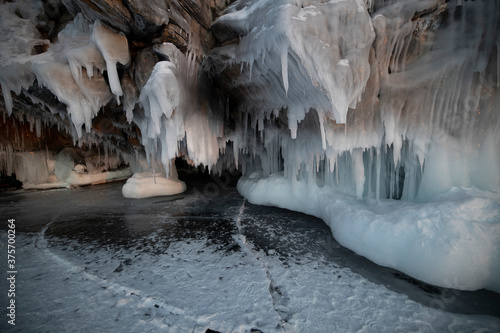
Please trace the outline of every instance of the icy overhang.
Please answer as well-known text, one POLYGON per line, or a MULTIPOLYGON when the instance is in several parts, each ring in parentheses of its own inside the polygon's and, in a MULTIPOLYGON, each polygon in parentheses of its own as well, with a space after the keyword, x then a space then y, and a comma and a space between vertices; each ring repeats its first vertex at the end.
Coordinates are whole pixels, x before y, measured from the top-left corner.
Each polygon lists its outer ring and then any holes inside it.
POLYGON ((309 109, 314 108, 338 123, 345 123, 349 108, 355 109, 357 102, 360 100, 370 74, 369 53, 375 36, 370 17, 362 1, 292 1, 256 1, 238 2, 227 10, 227 13, 217 20, 212 27, 216 36, 223 41, 234 41, 229 44, 211 51, 208 55, 206 66, 213 72, 232 77, 231 87, 242 99, 242 106, 255 110, 265 109, 269 112, 286 108, 292 137, 296 137, 297 123, 303 120, 309 109))

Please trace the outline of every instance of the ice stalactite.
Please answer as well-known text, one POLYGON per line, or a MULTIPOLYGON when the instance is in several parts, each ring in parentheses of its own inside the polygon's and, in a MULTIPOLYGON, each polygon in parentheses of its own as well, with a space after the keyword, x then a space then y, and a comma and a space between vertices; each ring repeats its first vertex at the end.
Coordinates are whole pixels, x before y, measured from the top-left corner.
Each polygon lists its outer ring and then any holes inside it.
MULTIPOLYGON (((108 161, 103 162, 104 168, 88 158, 85 169, 80 167, 73 161, 67 165, 75 169, 70 178, 56 179, 54 168, 50 169, 49 176, 25 177, 21 166, 15 166, 7 160, 8 168, 6 174, 14 174, 24 182, 23 187, 66 186, 91 183, 129 176, 130 170, 122 169, 123 157, 127 153, 115 151, 116 147, 124 142, 122 137, 112 142, 99 142, 105 138, 113 135, 92 130, 95 124, 102 131, 106 131, 106 123, 96 123, 96 117, 103 107, 109 103, 112 96, 108 83, 112 83, 113 79, 105 77, 106 61, 128 63, 129 52, 126 38, 106 28, 98 21, 92 23, 79 14, 58 33, 57 38, 51 43, 40 38, 37 28, 43 24, 37 20, 44 15, 41 6, 26 5, 23 9, 23 1, 2 5, 4 10, 2 24, 6 31, 11 31, 12 35, 1 40, 2 45, 0 79, 8 113, 12 113, 12 107, 10 90, 27 97, 32 103, 50 112, 37 112, 35 106, 30 106, 28 101, 19 98, 13 118, 20 122, 29 121, 32 131, 36 130, 37 137, 48 136, 47 130, 42 133, 42 124, 47 128, 56 127, 59 132, 72 137, 74 145, 81 148, 99 145, 109 146, 115 155, 108 161), (48 96, 47 90, 54 96, 48 96), (21 53, 19 48, 26 48, 21 53), (86 132, 81 131, 84 125, 86 132), (8 45, 17 46, 12 49, 8 45)), ((46 169, 43 165, 52 165, 55 161, 53 157, 46 156, 46 161, 38 161, 37 169, 46 169)), ((32 149, 21 144, 13 154, 19 160, 24 156, 22 151, 32 149)), ((32 156, 44 156, 43 151, 31 151, 32 156)), ((27 167, 33 167, 33 163, 24 158, 27 167)), ((113 81, 118 80, 117 74, 113 81)))
POLYGON ((156 183, 160 189, 155 192, 149 192, 139 195, 139 188, 144 186, 145 176, 141 174, 127 183, 123 193, 127 197, 142 197, 151 195, 172 194, 176 191, 185 191, 185 185, 179 187, 174 162, 176 157, 183 155, 195 166, 203 165, 210 170, 217 165, 220 154, 220 140, 223 136, 223 121, 221 111, 212 108, 207 95, 199 90, 197 77, 198 71, 195 46, 185 55, 171 43, 164 43, 154 47, 152 51, 167 59, 156 63, 141 91, 138 100, 140 107, 128 118, 139 127, 149 166, 153 169, 153 178, 157 179, 156 170, 160 170, 157 176, 161 178, 161 184, 156 183), (133 185, 137 187, 137 194, 132 189, 133 185))
POLYGON ((197 93, 197 81, 192 78, 197 75, 197 69, 190 57, 185 57, 173 44, 164 44, 156 47, 155 51, 167 57, 170 61, 161 61, 156 64, 147 82, 140 93, 139 101, 144 111, 144 115, 136 114, 132 119, 141 129, 143 143, 149 156, 156 153, 154 151, 158 144, 161 148, 157 155, 161 161, 167 174, 173 159, 181 153, 180 144, 185 141, 187 153, 195 165, 203 164, 210 168, 217 163, 219 152, 218 138, 222 136, 223 123, 221 118, 213 111, 203 95, 198 98, 192 99, 197 93))
MULTIPOLYGON (((112 88, 112 92, 118 96, 123 94, 117 77, 109 77, 113 72, 109 71, 110 66, 106 64, 117 60, 106 60, 105 57, 110 58, 109 51, 104 47, 113 48, 115 52, 121 51, 119 45, 112 37, 121 41, 121 37, 107 30, 98 21, 93 24, 87 21, 79 14, 72 23, 68 24, 58 35, 58 41, 52 44, 46 53, 41 54, 31 60, 31 68, 37 80, 38 84, 47 87, 59 100, 67 106, 67 111, 70 116, 78 138, 82 138, 82 126, 85 125, 86 131, 90 132, 92 119, 96 116, 102 106, 106 105, 111 100, 111 93, 107 83, 102 74, 104 69, 108 68, 108 79, 112 88)), ((123 57, 128 58, 128 47, 123 57)), ((122 63, 127 62, 120 58, 122 63)))
POLYGON ((253 110, 264 109, 267 116, 274 109, 288 108, 290 131, 295 134, 295 122, 300 122, 311 108, 324 109, 331 119, 335 119, 337 123, 345 123, 348 106, 354 107, 364 88, 370 72, 368 56, 374 34, 370 19, 361 1, 351 1, 307 4, 301 2, 277 1, 258 1, 249 3, 239 11, 237 4, 229 8, 227 13, 214 23, 213 27, 217 36, 218 27, 228 27, 242 38, 238 44, 216 49, 210 52, 207 65, 215 65, 215 71, 224 70, 236 64, 249 68, 251 72, 235 80, 234 87, 244 87, 249 90, 242 102, 245 107, 253 110))
POLYGON ((0 84, 9 117, 12 113, 13 104, 11 91, 19 95, 22 89, 28 89, 32 84, 35 78, 30 68, 31 66, 30 61, 34 56, 34 50, 49 45, 49 41, 45 40, 37 30, 35 26, 38 21, 37 16, 40 12, 40 4, 34 4, 30 1, 20 1, 13 3, 4 3, 0 4, 0 29, 2 33, 0 40, 2 48, 2 52, 0 52, 0 84), (13 15, 16 11, 20 15, 13 15))
POLYGON ((124 65, 128 65, 130 61, 130 57, 127 39, 123 34, 116 33, 105 27, 100 21, 95 21, 92 31, 91 39, 95 44, 101 53, 106 63, 107 73, 109 81, 109 85, 112 92, 116 97, 118 104, 120 104, 120 98, 123 94, 117 71, 117 63, 120 63, 124 65))
POLYGON ((139 97, 139 100, 146 112, 145 116, 148 121, 147 127, 141 128, 143 135, 148 138, 156 138, 160 133, 161 119, 164 115, 167 119, 171 117, 174 110, 179 104, 179 86, 173 70, 176 70, 174 65, 168 61, 163 61, 156 64, 150 77, 146 84, 143 88, 139 97))

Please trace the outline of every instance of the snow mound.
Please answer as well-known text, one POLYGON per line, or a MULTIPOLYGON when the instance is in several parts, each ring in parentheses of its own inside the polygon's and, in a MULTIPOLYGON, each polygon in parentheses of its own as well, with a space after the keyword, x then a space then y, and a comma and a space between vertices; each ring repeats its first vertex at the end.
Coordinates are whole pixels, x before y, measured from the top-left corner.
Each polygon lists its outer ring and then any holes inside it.
POLYGON ((483 288, 500 292, 500 204, 497 193, 470 188, 462 188, 454 187, 431 202, 425 204, 392 200, 375 201, 363 201, 339 193, 329 186, 320 187, 297 181, 292 182, 277 173, 265 178, 259 172, 238 181, 238 191, 253 204, 272 205, 305 213, 321 218, 329 225, 335 238, 344 246, 380 265, 394 268, 425 282, 444 287, 465 290, 475 290, 483 288))
POLYGON ((136 199, 157 196, 172 195, 181 193, 185 191, 186 187, 185 183, 179 180, 172 179, 168 179, 159 175, 155 175, 149 172, 143 172, 141 173, 137 173, 127 180, 126 184, 122 187, 122 193, 125 198, 134 198, 136 199))

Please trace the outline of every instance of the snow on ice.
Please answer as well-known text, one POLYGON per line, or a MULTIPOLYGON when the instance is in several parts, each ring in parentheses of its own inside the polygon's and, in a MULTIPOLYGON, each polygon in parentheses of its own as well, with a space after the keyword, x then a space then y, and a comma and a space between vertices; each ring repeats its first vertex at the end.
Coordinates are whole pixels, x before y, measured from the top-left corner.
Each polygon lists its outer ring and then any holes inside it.
MULTIPOLYGON (((372 271, 369 263, 348 250, 340 248, 319 221, 311 221, 311 217, 282 210, 251 206, 232 189, 219 195, 228 198, 222 202, 220 197, 206 198, 196 194, 187 194, 175 200, 142 199, 124 201, 119 191, 120 184, 109 184, 98 187, 76 189, 69 194, 65 191, 29 192, 12 194, 8 203, 0 202, 0 211, 19 209, 18 221, 34 215, 29 233, 20 232, 16 238, 19 260, 18 290, 16 295, 19 306, 19 321, 9 331, 76 331, 205 332, 209 329, 221 332, 379 332, 497 332, 500 327, 500 318, 449 310, 444 306, 474 301, 460 296, 468 293, 451 289, 432 295, 427 305, 402 292, 394 291, 388 284, 397 284, 395 277, 383 283, 374 283, 352 268, 359 261, 358 270, 372 271), (26 204, 36 208, 30 211, 22 209, 26 204), (214 225, 221 226, 227 223, 226 228, 214 229, 214 225), (76 224, 74 214, 81 215, 76 224), (320 243, 325 239, 331 239, 330 243, 320 243)), ((372 272, 378 276, 392 275, 379 266, 372 272)), ((404 283, 409 295, 417 287, 404 283)), ((0 232, 0 242, 7 243, 7 234, 0 232)), ((468 308, 478 309, 478 304, 465 304, 468 308)), ((6 321, 1 321, 0 328, 6 327, 6 321)))

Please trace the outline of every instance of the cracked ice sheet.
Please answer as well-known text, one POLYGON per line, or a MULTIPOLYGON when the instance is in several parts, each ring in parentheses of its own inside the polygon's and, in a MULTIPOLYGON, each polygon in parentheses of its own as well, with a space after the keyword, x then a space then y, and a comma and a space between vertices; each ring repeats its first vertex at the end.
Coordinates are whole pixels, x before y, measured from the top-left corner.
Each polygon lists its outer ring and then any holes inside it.
MULTIPOLYGON (((40 234, 18 234, 17 239, 19 264, 18 287, 18 322, 12 332, 32 331, 45 332, 135 331, 139 332, 204 332, 208 328, 224 332, 249 332, 253 327, 265 332, 440 332, 494 332, 500 330, 500 319, 492 317, 452 314, 424 306, 386 288, 368 281, 348 268, 338 267, 334 263, 326 264, 320 259, 301 263, 290 261, 285 265, 274 251, 267 257, 263 251, 255 252, 255 256, 248 256, 240 252, 216 252, 214 247, 206 245, 204 241, 176 242, 165 248, 154 234, 147 237, 150 245, 138 245, 125 249, 107 249, 102 246, 52 238, 46 239, 40 234), (282 329, 278 328, 280 319, 277 313, 287 320, 282 329), (160 249, 163 253, 154 255, 150 253, 160 249), (272 286, 272 300, 269 292, 270 281, 272 286)), ((6 244, 6 234, 2 232, 1 241, 6 244)))
POLYGON ((375 284, 346 268, 337 267, 331 264, 324 265, 315 260, 301 264, 289 260, 287 268, 280 262, 279 255, 264 256, 263 252, 261 257, 268 269, 274 288, 278 290, 275 297, 275 306, 288 321, 284 326, 284 332, 497 332, 500 328, 500 320, 494 317, 463 315, 455 314, 422 305, 409 299, 404 295, 393 292, 381 285, 375 284))
MULTIPOLYGON (((240 252, 215 253, 215 247, 207 246, 204 241, 174 242, 160 254, 155 255, 143 251, 142 245, 129 249, 118 248, 106 249, 90 244, 84 244, 73 241, 62 241, 56 238, 45 239, 42 232, 35 235, 18 234, 16 241, 18 252, 18 274, 17 313, 16 327, 9 327, 9 332, 34 331, 40 332, 113 331, 158 332, 204 332, 208 328, 222 332, 249 332, 254 327, 266 332, 279 332, 280 318, 273 309, 269 289, 269 282, 260 262, 240 252)), ((6 234, 2 233, 2 243, 7 244, 6 234)), ((3 319, 0 327, 7 324, 3 319)))

